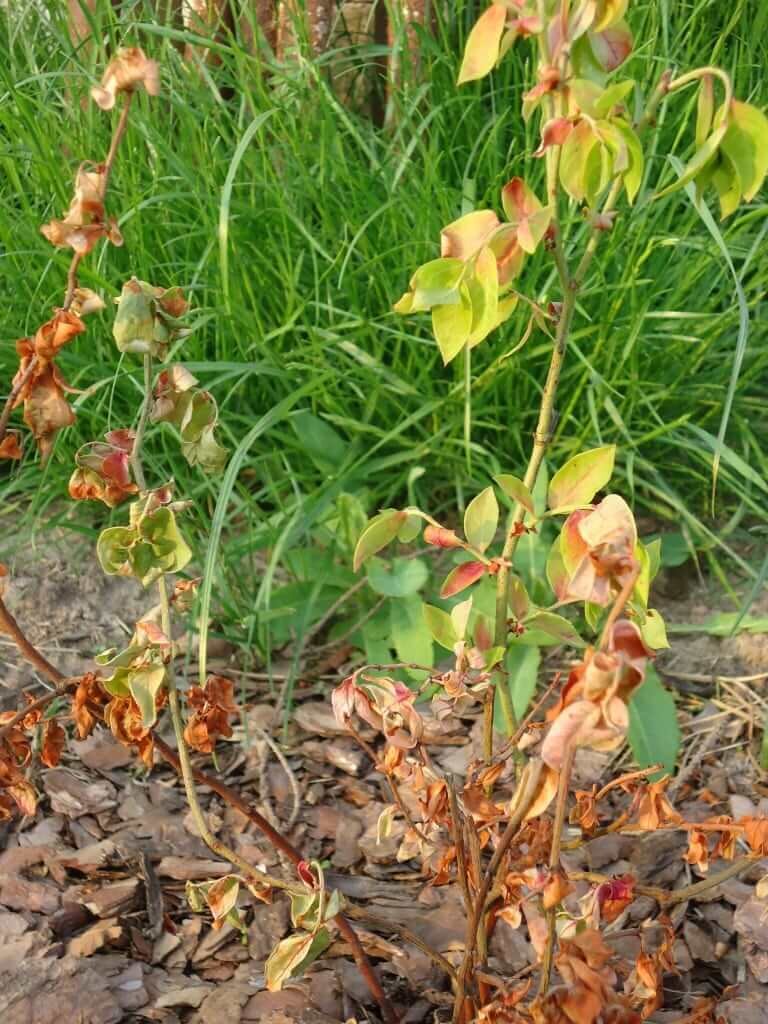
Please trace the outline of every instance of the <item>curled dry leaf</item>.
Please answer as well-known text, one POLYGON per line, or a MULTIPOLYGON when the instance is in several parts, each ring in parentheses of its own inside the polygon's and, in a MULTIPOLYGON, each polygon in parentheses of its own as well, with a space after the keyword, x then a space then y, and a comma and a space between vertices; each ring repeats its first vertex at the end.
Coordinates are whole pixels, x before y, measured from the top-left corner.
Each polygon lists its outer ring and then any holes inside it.
POLYGON ((33 338, 25 338, 15 342, 20 361, 19 368, 13 382, 13 388, 17 390, 14 406, 24 404, 24 420, 31 429, 44 459, 49 454, 57 431, 74 423, 75 416, 65 397, 68 387, 53 360, 63 346, 85 330, 85 326, 78 316, 69 311, 59 310, 54 316, 40 327, 33 338))
POLYGON ((109 699, 103 687, 99 676, 95 673, 85 673, 79 680, 72 698, 72 716, 76 726, 78 738, 82 740, 87 738, 92 733, 97 721, 91 709, 103 706, 109 699))
MULTIPOLYGON (((81 257, 91 251, 103 236, 118 247, 124 243, 115 219, 106 217, 104 202, 106 187, 106 172, 103 164, 95 165, 83 162, 78 170, 75 180, 75 193, 67 213, 62 219, 54 219, 41 227, 42 234, 57 248, 70 248, 81 257)), ((95 294, 85 289, 78 300, 81 306, 87 306, 89 312, 102 307, 94 304, 95 294)))
POLYGON ((107 111, 113 109, 118 94, 122 92, 133 92, 142 87, 150 96, 157 96, 160 91, 159 67, 157 62, 146 57, 142 49, 137 47, 120 48, 108 65, 103 75, 100 85, 91 89, 91 96, 101 109, 107 111))
POLYGON ((153 764, 154 746, 151 730, 145 726, 142 711, 136 701, 131 697, 114 697, 105 708, 104 716, 105 722, 119 742, 128 747, 136 747, 140 758, 147 767, 151 768, 153 764))
POLYGON ((0 459, 8 459, 17 460, 22 458, 23 452, 20 440, 20 435, 18 431, 9 431, 0 442, 0 459))
POLYGON ((210 675, 203 688, 191 687, 187 696, 188 706, 194 710, 186 726, 184 735, 188 745, 201 753, 212 753, 217 740, 221 736, 228 738, 232 736, 232 729, 228 718, 239 710, 234 700, 234 685, 229 679, 216 675, 210 675))
POLYGON ((50 718, 44 723, 40 751, 40 758, 43 764, 52 768, 58 765, 66 740, 66 733, 56 718, 50 718))
POLYGON ((560 540, 560 550, 568 582, 560 599, 586 601, 603 606, 609 604, 628 577, 636 569, 635 550, 637 543, 637 531, 632 513, 625 501, 617 495, 609 495, 593 509, 578 509, 570 514, 563 527, 560 540))
POLYGON ((75 457, 76 468, 69 482, 69 495, 75 500, 99 500, 111 508, 115 507, 128 497, 138 492, 138 486, 131 481, 130 459, 136 434, 129 430, 116 430, 106 434, 106 442, 91 442, 81 447, 75 457))

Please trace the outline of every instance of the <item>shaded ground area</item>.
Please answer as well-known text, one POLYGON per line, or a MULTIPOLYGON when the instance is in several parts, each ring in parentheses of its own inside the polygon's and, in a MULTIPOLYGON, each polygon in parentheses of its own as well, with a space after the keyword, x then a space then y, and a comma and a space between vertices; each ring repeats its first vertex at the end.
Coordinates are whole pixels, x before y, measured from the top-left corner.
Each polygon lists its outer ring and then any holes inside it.
MULTIPOLYGON (((37 818, 0 826, 0 1007, 4 1024, 111 1024, 122 1021, 210 1024, 249 1022, 324 1024, 350 1019, 378 1021, 346 945, 339 939, 305 977, 276 994, 265 991, 264 960, 290 924, 284 902, 248 907, 246 936, 227 925, 215 931, 206 915, 191 913, 183 893, 186 881, 212 879, 228 873, 197 837, 176 778, 159 764, 149 775, 103 730, 84 743, 71 742, 59 768, 40 771, 34 779, 42 797, 37 818)), ((271 708, 257 678, 245 676, 246 710, 233 742, 220 744, 219 774, 287 832, 306 856, 327 862, 329 885, 338 888, 376 919, 359 926, 362 942, 408 1022, 450 1020, 451 997, 446 978, 423 952, 394 935, 394 926, 405 927, 456 963, 464 942, 464 916, 457 888, 425 888, 414 862, 398 863, 399 830, 379 844, 376 823, 389 800, 368 757, 336 727, 328 705, 305 687, 286 743, 276 750, 271 708)), ((685 741, 681 770, 670 788, 675 804, 689 821, 720 814, 768 813, 768 798, 755 758, 765 707, 766 638, 744 632, 733 638, 675 637, 674 650, 659 660, 660 673, 678 694, 685 741)), ((754 895, 754 884, 768 869, 757 863, 749 872, 672 909, 677 973, 665 977, 666 1007, 650 1019, 661 1022, 679 1020, 703 996, 719 997, 718 1013, 730 1024, 757 1024, 768 1019, 768 903, 754 895)), ((68 673, 86 670, 91 652, 124 640, 146 605, 134 582, 103 578, 85 546, 69 543, 52 559, 30 551, 16 561, 6 601, 32 638, 68 673)), ((605 835, 566 855, 569 870, 632 875, 642 883, 676 889, 699 877, 681 858, 687 841, 679 833, 657 832, 642 838, 605 835)), ((203 789, 211 828, 251 862, 275 873, 291 872, 245 817, 203 789)), ((432 757, 459 778, 479 751, 479 722, 433 723, 432 757)), ((535 958, 524 927, 515 930, 499 920, 492 936, 488 971, 500 978, 526 977, 535 958)), ((663 580, 659 599, 670 622, 701 623, 713 612, 713 602, 698 581, 685 577, 663 580)), ((634 963, 657 910, 649 897, 640 895, 606 933, 622 964, 634 963)), ((19 687, 40 689, 40 684, 3 641, 0 703, 13 707, 19 687)), ((611 772, 629 760, 626 751, 607 756, 581 751, 576 774, 588 775, 596 757, 611 772)), ((547 669, 566 664, 564 651, 554 651, 547 669)))

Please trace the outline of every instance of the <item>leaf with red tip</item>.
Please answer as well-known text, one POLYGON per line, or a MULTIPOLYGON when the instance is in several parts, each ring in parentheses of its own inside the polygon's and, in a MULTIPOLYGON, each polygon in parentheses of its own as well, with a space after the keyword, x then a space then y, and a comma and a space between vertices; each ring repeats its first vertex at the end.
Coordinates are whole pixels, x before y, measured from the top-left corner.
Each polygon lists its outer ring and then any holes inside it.
POLYGON ((560 146, 565 142, 573 128, 573 124, 569 119, 561 117, 548 120, 543 126, 540 145, 532 155, 535 157, 541 157, 552 146, 560 146))
POLYGON ((465 261, 473 257, 486 243, 501 223, 493 210, 476 210, 464 215, 445 227, 441 232, 441 256, 444 261, 451 259, 465 261))
POLYGON ((460 592, 480 579, 487 571, 487 565, 478 561, 469 561, 458 566, 447 576, 440 593, 441 598, 448 598, 460 592))

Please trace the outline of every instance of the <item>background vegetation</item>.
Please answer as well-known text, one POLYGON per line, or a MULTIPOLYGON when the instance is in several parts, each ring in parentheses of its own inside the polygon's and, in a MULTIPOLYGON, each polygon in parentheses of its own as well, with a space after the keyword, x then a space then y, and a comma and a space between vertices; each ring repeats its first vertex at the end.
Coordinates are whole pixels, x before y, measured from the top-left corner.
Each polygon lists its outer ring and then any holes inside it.
MULTIPOLYGON (((487 81, 456 91, 454 81, 474 6, 460 1, 445 6, 436 37, 423 36, 420 77, 404 81, 393 96, 394 124, 385 132, 335 98, 334 82, 342 72, 365 76, 382 52, 368 45, 276 66, 232 37, 213 46, 219 65, 190 66, 178 48, 196 38, 156 23, 143 3, 125 4, 120 19, 101 4, 95 44, 72 48, 63 3, 1 14, 0 69, 0 379, 8 381, 15 368, 14 339, 34 330, 42 309, 60 303, 69 255, 52 252, 37 226, 66 209, 78 161, 105 151, 110 120, 83 100, 107 52, 120 42, 138 42, 162 62, 164 95, 151 114, 140 96, 112 188, 111 208, 122 212, 123 250, 106 247, 85 267, 81 282, 113 297, 130 269, 155 284, 182 284, 195 308, 194 329, 178 353, 216 395, 222 412, 222 439, 238 452, 239 476, 210 481, 181 464, 169 434, 167 451, 147 449, 147 461, 173 458, 182 492, 196 498, 196 536, 206 538, 218 503, 223 555, 217 587, 225 632, 247 648, 268 652, 290 609, 292 628, 305 631, 355 578, 333 559, 333 545, 360 514, 410 497, 436 510, 476 492, 496 471, 519 473, 524 464, 549 340, 537 332, 516 352, 526 326, 522 312, 473 357, 471 393, 460 365, 443 370, 428 328, 390 313, 413 268, 437 252, 439 228, 473 205, 492 205, 519 157, 536 146, 518 115, 524 47, 487 81), (470 394, 476 426, 468 439, 464 427, 470 394)), ((620 484, 638 509, 674 521, 723 579, 760 576, 760 560, 744 553, 744 540, 761 534, 766 523, 768 346, 761 316, 768 274, 764 256, 768 206, 763 196, 720 228, 678 196, 652 203, 644 190, 631 217, 620 216, 585 291, 564 381, 556 445, 558 463, 582 447, 618 442, 620 484), (735 380, 717 489, 716 519, 711 515, 712 453, 735 380)), ((127 358, 117 365, 107 310, 61 361, 70 383, 80 389, 77 426, 63 434, 42 477, 33 465, 2 467, 2 507, 17 518, 0 545, 9 558, 21 516, 86 532, 104 525, 103 511, 61 506, 76 447, 108 422, 120 427, 136 404, 140 367, 127 358)), ((629 21, 657 62, 646 91, 665 67, 717 62, 733 73, 737 95, 764 106, 768 8, 758 0, 651 1, 633 3, 629 21)), ((663 123, 659 149, 686 155, 679 144, 685 118, 672 106, 663 123)), ((675 173, 650 154, 650 179, 675 173)), ((635 57, 623 69, 628 77, 646 63, 635 57)), ((539 299, 558 299, 553 280, 539 299)))

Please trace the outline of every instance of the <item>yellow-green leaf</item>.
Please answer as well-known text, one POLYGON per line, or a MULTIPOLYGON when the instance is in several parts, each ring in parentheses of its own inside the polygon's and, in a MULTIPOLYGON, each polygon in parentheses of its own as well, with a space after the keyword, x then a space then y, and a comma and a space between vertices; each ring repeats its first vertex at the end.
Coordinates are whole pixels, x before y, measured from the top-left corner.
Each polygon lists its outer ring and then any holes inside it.
POLYGON ((362 564, 370 557, 382 549, 394 539, 407 518, 407 512, 394 509, 387 509, 371 519, 361 534, 356 546, 353 559, 353 569, 356 573, 362 564))
POLYGON ((494 3, 482 14, 472 29, 468 37, 458 79, 458 85, 485 77, 493 68, 499 58, 500 46, 506 18, 506 8, 504 4, 494 3))
POLYGON ((470 502, 466 509, 464 519, 464 529, 467 539, 471 545, 483 553, 492 541, 498 528, 499 514, 499 508, 493 487, 487 487, 470 502))
POLYGON ((550 482, 548 492, 548 506, 553 512, 562 513, 590 504, 596 493, 609 482, 614 468, 616 445, 610 445, 580 453, 571 459, 555 473, 550 482))

